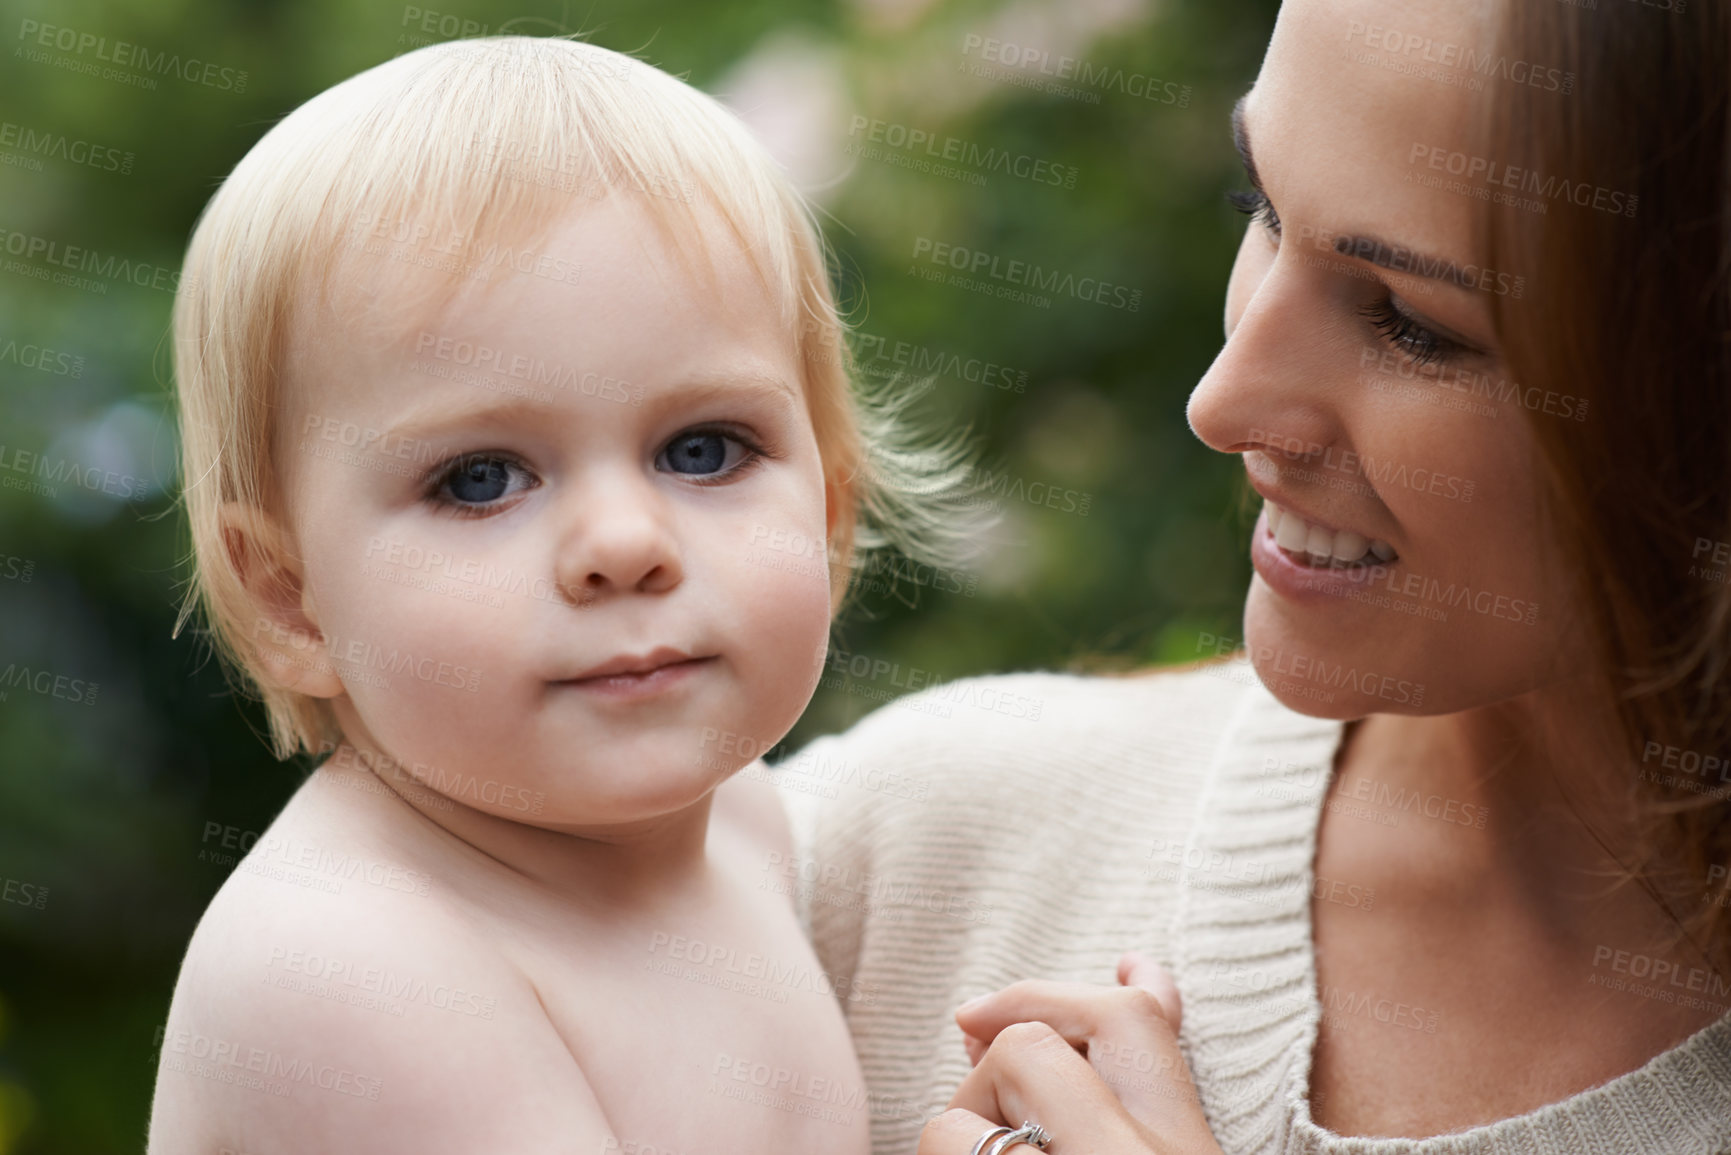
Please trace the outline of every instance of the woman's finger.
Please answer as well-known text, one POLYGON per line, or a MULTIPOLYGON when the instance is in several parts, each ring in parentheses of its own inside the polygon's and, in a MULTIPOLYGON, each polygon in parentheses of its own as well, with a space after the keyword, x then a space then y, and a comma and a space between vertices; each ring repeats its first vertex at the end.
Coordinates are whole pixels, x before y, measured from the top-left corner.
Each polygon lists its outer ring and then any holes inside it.
POLYGON ((955 1015, 964 1032, 989 1044, 999 1031, 1015 1022, 1044 1021, 1079 1047, 1111 1019, 1127 1016, 1144 1016, 1165 1024, 1167 1011, 1156 995, 1141 987, 1114 987, 1043 980, 1024 980, 961 1005, 955 1015))
POLYGON ((1131 951, 1121 956, 1117 968, 1117 977, 1120 985, 1140 987, 1153 995, 1160 1004, 1167 1022, 1175 1033, 1180 1030, 1182 1017, 1182 1000, 1175 982, 1169 972, 1149 955, 1131 951))
POLYGON ((974 1112, 961 1108, 953 1107, 928 1122, 922 1131, 916 1155, 969 1155, 974 1145, 982 1135, 998 1126, 995 1122, 974 1112))
MULTIPOLYGON (((1094 1070, 1063 1036, 1039 1021, 1013 1024, 999 1032, 979 1064, 965 1077, 950 1104, 952 1111, 960 1109, 987 1121, 1000 1120, 1015 1127, 1027 1121, 1038 1123, 1052 1136, 1055 1150, 1118 1155, 1145 1155, 1166 1149, 1151 1145, 1151 1139, 1094 1070)), ((954 1149, 964 1155, 984 1128, 967 1135, 968 1144, 954 1149)), ((932 1149, 949 1155, 950 1148, 936 1147, 932 1149)), ((929 1155, 922 1141, 919 1155, 929 1155)), ((1174 1148, 1189 1155, 1190 1148, 1174 1148)))
MULTIPOLYGON (((1207 1132, 1200 1102, 1167 1015, 1178 1010, 1175 987, 1170 990, 1169 1003, 1163 1004, 1159 995, 1140 986, 1116 987, 1028 980, 967 1004, 957 1012, 957 1020, 967 1036, 992 1045, 1016 1024, 1041 1023, 1061 1042, 1086 1053, 1086 1061, 1106 1088, 1117 1095, 1132 1118, 1157 1134, 1207 1132)), ((1152 976, 1137 963, 1131 967, 1136 977, 1149 982, 1152 976)), ((968 1047, 979 1071, 979 1043, 968 1047)))

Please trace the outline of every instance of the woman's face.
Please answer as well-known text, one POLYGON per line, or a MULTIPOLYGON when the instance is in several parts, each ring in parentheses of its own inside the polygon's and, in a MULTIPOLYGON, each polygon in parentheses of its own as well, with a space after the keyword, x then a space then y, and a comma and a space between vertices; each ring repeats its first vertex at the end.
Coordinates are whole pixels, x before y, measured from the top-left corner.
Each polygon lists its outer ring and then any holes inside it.
POLYGON ((1562 602, 1565 587, 1539 528, 1529 422, 1595 419, 1574 398, 1511 380, 1500 360, 1491 322, 1492 298, 1545 292, 1542 269, 1487 269, 1475 244, 1475 215, 1485 197, 1505 195, 1506 168, 1471 131, 1477 101, 1568 100, 1573 78, 1544 62, 1506 60, 1496 38, 1496 5, 1465 0, 1371 4, 1362 0, 1287 0, 1256 84, 1237 110, 1237 137, 1253 192, 1242 207, 1254 212, 1233 268, 1225 311, 1227 342, 1188 403, 1191 426, 1211 448, 1241 455, 1251 484, 1267 500, 1252 532, 1253 581, 1245 610, 1246 647, 1260 679, 1288 706, 1313 716, 1350 718, 1378 712, 1437 714, 1482 706, 1538 688, 1579 657, 1562 602))

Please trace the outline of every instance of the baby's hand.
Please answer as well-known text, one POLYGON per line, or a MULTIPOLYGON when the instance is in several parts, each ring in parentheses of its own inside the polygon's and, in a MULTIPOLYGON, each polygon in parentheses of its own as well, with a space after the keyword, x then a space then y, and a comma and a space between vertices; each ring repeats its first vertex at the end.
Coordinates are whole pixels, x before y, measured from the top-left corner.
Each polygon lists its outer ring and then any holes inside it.
POLYGON ((1219 1153, 1176 1039, 1182 1010, 1176 986, 1163 968, 1145 956, 1129 952, 1119 961, 1119 988, 1029 980, 963 1005, 956 1014, 975 1069, 963 1082, 946 1113, 929 1126, 920 1151, 940 1152, 978 1136, 976 1122, 1020 1125, 1025 1119, 1040 1122, 1064 1147, 1128 1153, 1150 1152, 1219 1153))

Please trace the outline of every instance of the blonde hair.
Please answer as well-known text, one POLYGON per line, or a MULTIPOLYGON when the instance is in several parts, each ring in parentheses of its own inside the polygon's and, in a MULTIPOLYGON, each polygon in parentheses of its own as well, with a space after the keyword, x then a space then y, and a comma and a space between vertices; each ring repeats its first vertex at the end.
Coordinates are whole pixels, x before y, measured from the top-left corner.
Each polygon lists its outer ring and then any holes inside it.
POLYGON ((826 483, 840 500, 830 546, 832 607, 842 608, 859 551, 890 547, 932 562, 961 558, 971 533, 965 484, 973 474, 954 436, 920 448, 905 444, 904 397, 862 395, 829 281, 827 253, 809 207, 743 125, 716 100, 636 59, 569 38, 496 37, 431 45, 380 64, 315 96, 277 124, 246 154, 204 209, 190 242, 172 317, 185 499, 191 534, 192 575, 175 634, 202 608, 211 643, 243 690, 263 700, 276 757, 328 748, 341 735, 328 702, 275 685, 243 631, 259 610, 223 537, 224 505, 276 511, 273 416, 288 319, 309 288, 325 294, 341 260, 368 231, 464 239, 460 258, 433 260, 411 249, 407 260, 445 273, 443 297, 501 265, 519 269, 518 252, 577 206, 577 196, 639 195, 659 226, 695 236, 695 200, 715 211, 763 278, 795 339, 826 483))

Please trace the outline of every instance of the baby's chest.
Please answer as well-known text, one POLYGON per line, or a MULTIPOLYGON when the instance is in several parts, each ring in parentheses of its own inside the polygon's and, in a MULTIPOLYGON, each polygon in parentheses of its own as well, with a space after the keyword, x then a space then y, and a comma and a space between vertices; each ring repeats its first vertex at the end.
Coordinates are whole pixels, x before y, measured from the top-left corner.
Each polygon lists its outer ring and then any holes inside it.
POLYGON ((785 927, 748 920, 714 920, 626 934, 598 949, 593 939, 566 957, 538 955, 554 968, 534 977, 548 1014, 577 1059, 620 1141, 620 1151, 692 1152, 824 1150, 865 1155, 870 1104, 830 977, 823 973, 809 947, 789 918, 785 927))

